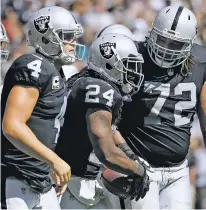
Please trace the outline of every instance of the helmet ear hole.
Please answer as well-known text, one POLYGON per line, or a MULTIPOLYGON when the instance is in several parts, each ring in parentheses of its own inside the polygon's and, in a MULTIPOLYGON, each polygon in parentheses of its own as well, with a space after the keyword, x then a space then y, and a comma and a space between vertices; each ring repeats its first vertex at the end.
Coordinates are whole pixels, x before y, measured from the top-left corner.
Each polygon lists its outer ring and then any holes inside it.
POLYGON ((47 44, 49 43, 49 40, 44 37, 42 37, 42 43, 47 44))
POLYGON ((106 63, 106 67, 109 71, 110 70, 113 68, 109 63, 106 63))

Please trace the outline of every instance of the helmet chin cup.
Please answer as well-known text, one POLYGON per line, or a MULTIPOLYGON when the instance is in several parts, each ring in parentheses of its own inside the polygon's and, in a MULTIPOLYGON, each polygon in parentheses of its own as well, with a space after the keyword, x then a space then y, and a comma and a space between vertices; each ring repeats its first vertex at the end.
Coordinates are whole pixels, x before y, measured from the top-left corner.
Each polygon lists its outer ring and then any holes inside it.
POLYGON ((126 84, 122 84, 121 87, 121 91, 122 89, 123 93, 128 94, 132 92, 133 88, 131 84, 127 83, 126 84))
POLYGON ((160 59, 155 55, 155 60, 157 65, 161 67, 168 68, 172 67, 175 62, 176 61, 172 61, 170 62, 164 61, 160 59))
POLYGON ((59 58, 63 64, 68 65, 70 65, 74 63, 76 59, 75 56, 69 55, 64 54, 66 53, 62 53, 59 57, 59 58))

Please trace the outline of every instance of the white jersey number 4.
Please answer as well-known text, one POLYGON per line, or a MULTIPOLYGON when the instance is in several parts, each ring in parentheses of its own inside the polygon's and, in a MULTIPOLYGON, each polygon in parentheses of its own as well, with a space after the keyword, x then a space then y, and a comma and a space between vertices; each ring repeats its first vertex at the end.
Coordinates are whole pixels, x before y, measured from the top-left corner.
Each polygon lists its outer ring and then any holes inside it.
POLYGON ((32 70, 34 71, 31 73, 32 76, 38 78, 40 73, 41 73, 41 67, 42 61, 40 60, 35 60, 27 64, 27 67, 32 70))

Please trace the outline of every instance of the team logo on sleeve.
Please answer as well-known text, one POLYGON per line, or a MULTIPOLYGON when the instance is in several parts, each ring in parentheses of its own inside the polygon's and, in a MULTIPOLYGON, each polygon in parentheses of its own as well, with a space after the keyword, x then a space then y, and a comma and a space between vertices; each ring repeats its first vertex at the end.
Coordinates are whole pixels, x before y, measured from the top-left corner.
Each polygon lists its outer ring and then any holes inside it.
POLYGON ((41 16, 35 19, 34 20, 34 25, 36 29, 39 33, 44 34, 48 29, 49 28, 50 16, 41 16))
POLYGON ((116 50, 116 43, 113 43, 107 42, 99 45, 100 52, 103 57, 107 59, 110 59, 114 54, 113 50, 112 49, 113 46, 116 50))
POLYGON ((52 78, 52 89, 59 89, 60 87, 60 77, 58 76, 56 76, 52 78))

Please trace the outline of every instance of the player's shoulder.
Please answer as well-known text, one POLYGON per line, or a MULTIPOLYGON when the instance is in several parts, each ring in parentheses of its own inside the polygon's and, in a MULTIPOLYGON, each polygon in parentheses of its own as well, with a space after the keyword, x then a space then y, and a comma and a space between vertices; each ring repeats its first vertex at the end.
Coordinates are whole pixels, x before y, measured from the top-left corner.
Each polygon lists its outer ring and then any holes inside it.
POLYGON ((84 81, 85 87, 90 86, 99 86, 102 90, 102 88, 105 89, 114 89, 111 84, 110 84, 106 81, 99 78, 89 77, 85 78, 84 81))
POLYGON ((25 54, 16 59, 12 64, 10 68, 7 73, 7 78, 11 78, 7 80, 10 84, 12 80, 13 81, 12 83, 13 85, 17 84, 22 85, 27 85, 36 87, 41 91, 45 88, 49 81, 56 81, 57 76, 59 79, 59 73, 55 66, 46 58, 38 53, 34 53, 32 54, 25 54))
POLYGON ((40 69, 41 71, 41 73, 43 73, 47 72, 47 74, 51 74, 53 70, 56 70, 56 68, 52 63, 52 62, 42 55, 38 53, 34 53, 32 54, 25 54, 19 57, 13 62, 12 67, 17 70, 18 69, 27 70, 31 70, 36 71, 34 70, 40 69))
POLYGON ((34 61, 38 59, 39 60, 43 61, 43 57, 37 56, 39 55, 35 53, 33 54, 24 54, 17 58, 13 63, 14 64, 18 67, 22 67, 27 66, 28 63, 34 61))
POLYGON ((192 59, 193 57, 194 61, 201 63, 206 63, 206 47, 202 46, 198 44, 194 44, 191 51, 192 59))
POLYGON ((70 96, 78 100, 84 101, 84 103, 89 104, 94 104, 105 105, 109 107, 115 106, 120 101, 122 100, 122 97, 117 87, 113 87, 115 86, 110 81, 106 81, 106 77, 105 79, 94 72, 91 72, 87 70, 85 72, 81 72, 72 78, 76 81, 72 84, 71 89, 70 96))
POLYGON ((104 91, 110 89, 114 89, 114 91, 117 91, 117 88, 114 88, 112 84, 109 82, 100 77, 96 76, 93 72, 87 69, 83 69, 79 74, 77 74, 72 78, 70 79, 74 81, 72 86, 74 87, 78 87, 78 89, 86 90, 93 87, 99 89, 101 90, 99 91, 104 91))

